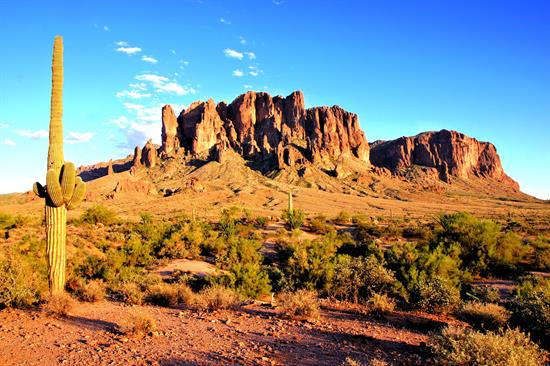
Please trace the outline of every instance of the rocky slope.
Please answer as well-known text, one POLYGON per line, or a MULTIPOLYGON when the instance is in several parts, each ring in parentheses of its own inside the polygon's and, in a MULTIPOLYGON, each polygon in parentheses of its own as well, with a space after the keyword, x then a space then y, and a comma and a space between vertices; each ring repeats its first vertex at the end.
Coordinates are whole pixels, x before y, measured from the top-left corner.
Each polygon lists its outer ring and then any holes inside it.
POLYGON ((482 142, 455 131, 442 130, 437 132, 426 132, 410 137, 403 137, 389 141, 377 141, 371 144, 371 154, 370 158, 373 165, 389 169, 393 173, 399 175, 412 165, 417 165, 436 169, 440 179, 449 183, 453 177, 467 179, 474 177, 491 178, 519 191, 519 184, 505 174, 498 154, 494 145, 488 142, 482 142))

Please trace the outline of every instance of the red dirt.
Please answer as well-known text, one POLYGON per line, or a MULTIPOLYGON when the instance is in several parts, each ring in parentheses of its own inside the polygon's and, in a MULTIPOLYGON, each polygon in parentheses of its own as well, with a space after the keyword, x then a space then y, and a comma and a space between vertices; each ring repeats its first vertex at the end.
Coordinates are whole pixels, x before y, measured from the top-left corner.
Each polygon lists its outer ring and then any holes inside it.
POLYGON ((9 365, 199 365, 339 365, 348 357, 361 362, 366 362, 374 358, 384 359, 394 365, 426 365, 423 346, 428 339, 426 330, 445 323, 421 314, 403 314, 396 312, 383 321, 333 308, 323 310, 321 320, 311 323, 281 319, 274 310, 253 303, 238 310, 203 313, 182 309, 173 309, 148 306, 135 307, 149 314, 156 320, 157 330, 153 335, 138 339, 125 336, 118 331, 118 323, 132 307, 107 301, 95 304, 78 304, 67 319, 53 318, 38 310, 0 310, 0 365, 9 365), (414 318, 416 322, 404 321, 414 318))

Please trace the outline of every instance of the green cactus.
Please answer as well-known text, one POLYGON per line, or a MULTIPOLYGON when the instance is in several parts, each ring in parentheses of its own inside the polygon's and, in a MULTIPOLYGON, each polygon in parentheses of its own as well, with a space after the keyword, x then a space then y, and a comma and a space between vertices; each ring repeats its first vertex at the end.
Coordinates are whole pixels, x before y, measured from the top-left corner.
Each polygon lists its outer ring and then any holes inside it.
POLYGON ((62 37, 56 36, 54 42, 52 64, 52 83, 48 157, 47 164, 46 187, 37 182, 33 186, 33 191, 38 197, 45 198, 46 205, 45 209, 47 249, 50 293, 64 292, 66 274, 65 270, 66 264, 66 211, 77 207, 85 197, 86 186, 80 177, 76 177, 76 171, 73 163, 65 162, 63 156, 62 95, 63 73, 63 48, 62 37))

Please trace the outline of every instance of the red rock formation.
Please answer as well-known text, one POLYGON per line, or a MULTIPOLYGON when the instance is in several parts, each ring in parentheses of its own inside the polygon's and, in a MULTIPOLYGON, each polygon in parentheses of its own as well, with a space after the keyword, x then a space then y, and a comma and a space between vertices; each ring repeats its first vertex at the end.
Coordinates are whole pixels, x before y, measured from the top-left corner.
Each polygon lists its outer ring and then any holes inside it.
POLYGON ((173 153, 179 145, 177 134, 178 126, 178 122, 174 113, 170 105, 165 105, 162 109, 162 147, 161 152, 165 156, 172 156, 173 153))
POLYGON ((491 178, 519 190, 519 185, 504 173, 499 156, 494 145, 487 142, 482 142, 455 131, 442 130, 438 132, 427 132, 411 137, 402 137, 395 140, 380 142, 376 142, 371 145, 370 156, 371 163, 376 166, 388 168, 395 174, 412 165, 417 165, 435 168, 438 170, 440 179, 448 182, 451 176, 467 179, 473 176, 491 178))
POLYGON ((107 175, 112 175, 114 174, 113 165, 112 159, 110 159, 108 165, 107 171, 107 175))
POLYGON ((145 145, 142 151, 141 156, 141 163, 146 166, 146 167, 151 168, 155 167, 157 163, 157 150, 155 146, 152 142, 152 140, 149 140, 145 145))
MULTIPOLYGON (((266 93, 249 92, 238 97, 229 106, 223 102, 216 105, 213 100, 193 103, 178 116, 178 137, 180 146, 192 154, 205 156, 213 152, 216 159, 222 160, 223 150, 230 147, 247 159, 259 161, 271 161, 275 169, 311 161, 329 165, 341 158, 355 157, 369 164, 369 147, 364 135, 360 128, 357 115, 349 113, 338 107, 324 107, 305 110, 304 95, 298 90, 285 98, 279 96, 273 97, 266 93)), ((163 133, 163 146, 165 137, 163 133)))

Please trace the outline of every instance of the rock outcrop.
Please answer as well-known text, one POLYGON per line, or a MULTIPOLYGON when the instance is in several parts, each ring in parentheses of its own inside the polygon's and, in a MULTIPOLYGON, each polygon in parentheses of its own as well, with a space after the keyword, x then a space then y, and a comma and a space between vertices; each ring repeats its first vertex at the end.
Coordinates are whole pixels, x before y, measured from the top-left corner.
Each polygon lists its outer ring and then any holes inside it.
POLYGON ((491 178, 519 191, 519 184, 504 173, 499 156, 494 145, 488 142, 482 142, 455 131, 442 130, 437 132, 426 132, 410 137, 403 137, 389 141, 377 141, 371 144, 370 157, 371 162, 374 166, 387 168, 394 174, 400 174, 407 168, 413 165, 435 168, 438 172, 440 179, 446 182, 450 181, 452 176, 467 179, 473 177, 491 178))
MULTIPOLYGON (((141 163, 148 168, 152 168, 156 166, 157 162, 157 147, 153 144, 152 140, 149 140, 145 145, 142 150, 141 153, 141 163)), ((137 155, 134 159, 135 161, 136 159, 137 155)))
POLYGON ((177 134, 173 135, 174 125, 169 105, 163 108, 162 150, 166 153, 180 148, 194 156, 212 156, 219 161, 223 161, 223 152, 230 148, 249 160, 265 162, 272 168, 279 169, 309 162, 314 163, 328 169, 334 169, 336 161, 347 158, 355 158, 369 164, 369 146, 363 132, 360 127, 357 115, 346 111, 337 106, 306 109, 303 95, 299 90, 284 98, 279 96, 273 97, 265 92, 249 92, 238 97, 228 105, 223 102, 217 104, 212 100, 194 102, 177 117, 177 134))
POLYGON ((174 113, 170 105, 165 105, 162 109, 162 143, 161 152, 164 156, 168 157, 172 156, 179 144, 177 136, 178 131, 178 122, 174 113))

